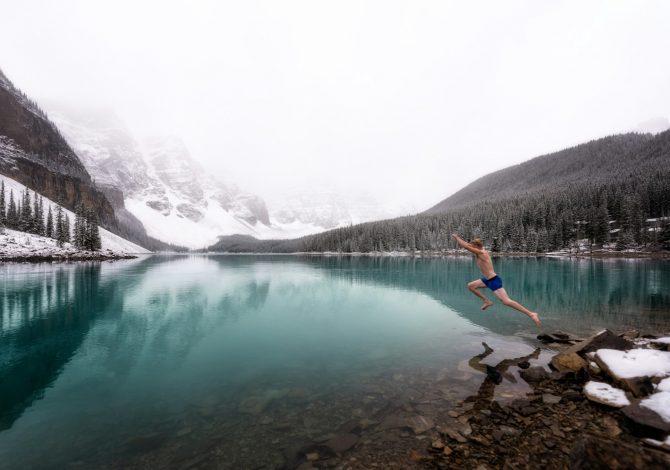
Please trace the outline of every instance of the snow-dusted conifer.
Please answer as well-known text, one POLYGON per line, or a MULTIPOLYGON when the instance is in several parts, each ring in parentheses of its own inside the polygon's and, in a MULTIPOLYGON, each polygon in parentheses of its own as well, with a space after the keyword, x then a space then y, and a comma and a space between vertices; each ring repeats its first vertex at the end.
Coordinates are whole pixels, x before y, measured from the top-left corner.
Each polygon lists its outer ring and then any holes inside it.
POLYGON ((54 226, 52 208, 51 210, 51 205, 49 205, 45 230, 45 235, 48 237, 53 238, 54 236, 54 226))
POLYGON ((62 246, 64 242, 64 227, 63 212, 61 207, 57 206, 56 214, 55 229, 55 234, 54 238, 55 238, 59 246, 62 246))
POLYGON ((23 193, 22 198, 20 214, 20 221, 18 229, 25 232, 31 232, 33 223, 32 216, 31 203, 30 192, 26 189, 23 193))
POLYGON ((42 235, 43 218, 40 210, 39 197, 35 193, 33 204, 32 232, 39 235, 42 235))
POLYGON ((5 189, 4 181, 3 179, 0 183, 0 227, 4 227, 5 226, 7 222, 6 218, 5 189))
POLYGON ((43 203, 43 198, 41 195, 39 198, 39 213, 38 211, 39 216, 37 220, 38 222, 38 234, 43 235, 44 235, 45 231, 44 211, 43 207, 44 201, 43 203))
POLYGON ((14 199, 13 190, 10 189, 9 205, 7 211, 7 227, 14 229, 17 227, 18 222, 17 217, 18 217, 16 204, 14 199))

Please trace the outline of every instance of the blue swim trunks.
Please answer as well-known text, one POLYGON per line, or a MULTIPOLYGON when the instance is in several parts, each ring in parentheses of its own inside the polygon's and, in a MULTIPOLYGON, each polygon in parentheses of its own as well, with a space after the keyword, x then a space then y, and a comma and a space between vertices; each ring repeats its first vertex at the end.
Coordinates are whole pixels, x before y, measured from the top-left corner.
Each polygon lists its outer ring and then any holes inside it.
POLYGON ((497 275, 488 280, 484 277, 481 278, 482 282, 491 290, 494 291, 503 287, 502 279, 497 275))

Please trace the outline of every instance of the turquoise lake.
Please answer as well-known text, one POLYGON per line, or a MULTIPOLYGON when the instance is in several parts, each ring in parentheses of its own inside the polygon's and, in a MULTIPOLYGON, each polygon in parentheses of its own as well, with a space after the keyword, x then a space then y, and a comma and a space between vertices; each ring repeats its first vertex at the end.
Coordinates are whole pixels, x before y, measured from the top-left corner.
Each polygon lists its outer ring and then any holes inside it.
MULTIPOLYGON (((0 468, 291 468, 300 449, 345 431, 359 435, 366 446, 375 446, 386 437, 375 426, 395 413, 412 411, 440 423, 450 406, 476 393, 485 375, 467 364, 470 358, 483 352, 482 341, 495 350, 487 364, 541 350, 534 362, 545 363, 551 350, 536 339, 537 329, 527 317, 498 303, 484 313, 465 284, 480 276, 471 258, 423 259, 381 257, 215 256, 155 256, 117 262, 57 264, 0 264, 0 468)), ((670 262, 653 260, 583 260, 548 258, 502 258, 493 261, 511 297, 539 313, 546 331, 562 330, 582 337, 603 328, 662 332, 670 328, 670 262)), ((527 385, 513 377, 496 388, 496 399, 505 400, 525 393, 527 385)))

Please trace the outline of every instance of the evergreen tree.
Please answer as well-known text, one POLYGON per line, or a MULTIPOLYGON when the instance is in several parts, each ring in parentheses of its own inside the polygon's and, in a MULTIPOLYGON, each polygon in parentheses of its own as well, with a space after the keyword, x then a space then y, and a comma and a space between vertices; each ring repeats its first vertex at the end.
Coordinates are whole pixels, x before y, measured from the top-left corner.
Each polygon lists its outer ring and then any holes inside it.
POLYGON ((54 238, 57 240, 58 246, 62 246, 65 240, 64 221, 62 208, 59 206, 57 206, 56 214, 55 229, 55 234, 54 238))
POLYGON ((26 232, 32 232, 33 226, 33 220, 31 208, 31 199, 29 191, 26 189, 23 193, 20 213, 20 217, 19 230, 26 232))
POLYGON ((10 194, 9 203, 7 211, 7 226, 12 229, 17 229, 18 223, 18 216, 16 204, 14 199, 13 190, 10 189, 10 194))
POLYGON ((42 214, 40 210, 39 197, 35 194, 33 203, 32 232, 39 235, 42 235, 42 227, 43 223, 42 214))
POLYGON ((75 217, 73 239, 74 244, 77 248, 82 249, 83 247, 83 240, 85 232, 84 220, 82 216, 82 208, 81 204, 78 204, 75 210, 75 217))
POLYGON ((658 241, 663 249, 668 250, 670 250, 670 221, 663 226, 663 227, 659 234, 658 241))
POLYGON ((7 222, 6 214, 5 191, 4 178, 0 183, 0 227, 6 226, 7 222))
POLYGON ((592 241, 598 245, 603 245, 609 242, 609 217, 606 200, 602 197, 598 206, 595 212, 593 223, 593 234, 592 241))
POLYGON ((68 215, 64 212, 63 221, 63 234, 62 239, 63 243, 68 243, 72 240, 71 239, 70 220, 68 215))
POLYGON ((500 245, 499 238, 494 236, 492 241, 491 250, 492 252, 496 253, 500 252, 500 245))
POLYGON ((50 238, 54 238, 54 224, 52 210, 51 205, 49 205, 45 230, 45 235, 50 238))
POLYGON ((40 235, 44 235, 45 233, 44 210, 43 205, 43 198, 41 195, 39 198, 39 205, 38 209, 39 209, 38 213, 39 215, 37 219, 38 228, 38 232, 40 235))

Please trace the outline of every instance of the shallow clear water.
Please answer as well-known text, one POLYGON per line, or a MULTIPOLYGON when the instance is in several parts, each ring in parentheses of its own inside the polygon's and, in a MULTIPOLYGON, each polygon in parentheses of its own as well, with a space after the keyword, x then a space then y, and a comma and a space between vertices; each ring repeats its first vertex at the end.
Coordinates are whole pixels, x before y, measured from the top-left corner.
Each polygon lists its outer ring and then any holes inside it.
MULTIPOLYGON (((448 407, 476 392, 485 375, 467 365, 470 358, 482 352, 482 340, 496 350, 485 362, 493 364, 504 358, 529 354, 539 346, 534 326, 525 316, 498 304, 485 312, 464 285, 479 275, 471 258, 430 259, 263 256, 153 256, 111 263, 45 264, 5 264, 0 267, 0 468, 212 466, 220 468, 279 468, 291 465, 290 450, 344 429, 353 421, 374 423, 400 408, 441 420, 448 407)), ((505 258, 494 262, 510 296, 540 313, 547 331, 558 329, 583 335, 601 328, 667 330, 670 324, 670 263, 650 260, 585 260, 505 258)), ((505 381, 496 393, 503 399, 526 391, 522 382, 505 381)))

